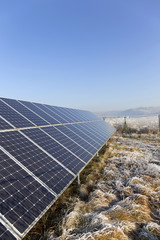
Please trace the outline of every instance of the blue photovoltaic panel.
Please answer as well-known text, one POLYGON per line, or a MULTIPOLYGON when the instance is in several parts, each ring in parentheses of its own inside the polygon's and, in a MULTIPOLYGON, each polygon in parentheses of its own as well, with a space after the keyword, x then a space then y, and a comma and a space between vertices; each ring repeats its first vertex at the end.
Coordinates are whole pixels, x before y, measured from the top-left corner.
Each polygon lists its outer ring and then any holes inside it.
POLYGON ((0 149, 0 183, 1 181, 0 190, 0 212, 19 232, 23 233, 41 213, 53 200, 55 197, 46 189, 42 186, 30 175, 25 171, 14 161, 3 152, 0 149))
POLYGON ((76 111, 75 114, 71 114, 73 113, 69 110, 71 109, 60 107, 58 108, 60 112, 61 112, 65 115, 69 117, 71 119, 70 122, 70 123, 73 122, 79 122, 80 120, 76 114, 76 111))
POLYGON ((42 131, 39 129, 36 128, 32 129, 23 130, 23 133, 46 151, 56 159, 67 168, 75 174, 77 174, 85 164, 70 152, 61 145, 55 141, 50 137, 42 131))
POLYGON ((0 183, 0 213, 2 217, 0 222, 0 240, 9 240, 22 239, 31 228, 49 208, 64 191, 96 153, 111 136, 116 130, 103 121, 94 114, 87 111, 66 108, 3 98, 0 101, 0 183))
POLYGON ((79 122, 88 121, 88 118, 82 115, 82 110, 72 109, 68 109, 70 110, 70 114, 71 112, 72 114, 77 116, 79 120, 79 122))
POLYGON ((78 128, 78 123, 77 125, 75 124, 69 124, 65 126, 67 127, 67 128, 71 130, 78 135, 84 139, 98 150, 100 148, 101 144, 99 144, 99 143, 95 141, 93 137, 84 133, 80 130, 78 128))
MULTIPOLYGON (((94 122, 94 126, 95 126, 97 130, 97 135, 99 130, 101 134, 102 133, 108 134, 109 137, 111 133, 112 135, 114 132, 114 128, 112 127, 108 124, 103 121, 98 121, 100 122, 94 122)), ((88 127, 90 127, 89 124, 88 127)))
MULTIPOLYGON (((1 132, 0 135, 1 143, 2 147, 15 157, 16 159, 28 169, 37 177, 47 185, 55 192, 58 194, 62 191, 66 184, 68 184, 73 178, 73 176, 56 162, 40 149, 21 134, 20 133, 16 131, 11 131, 13 132, 1 132)), ((31 129, 33 130, 37 130, 41 131, 38 129, 31 129)))
POLYGON ((93 132, 91 133, 94 134, 96 140, 97 139, 99 141, 105 142, 103 141, 106 140, 106 135, 105 131, 101 131, 101 129, 95 125, 95 122, 91 122, 89 125, 88 122, 86 123, 82 123, 81 126, 82 131, 84 130, 85 132, 85 130, 89 132, 93 132))
POLYGON ((66 123, 71 121, 66 118, 68 117, 63 117, 59 115, 58 115, 56 111, 53 111, 53 108, 51 111, 51 109, 46 106, 48 105, 36 104, 36 106, 37 106, 42 110, 46 112, 48 114, 53 117, 60 123, 66 123))
POLYGON ((59 122, 55 119, 46 113, 42 110, 35 106, 33 103, 24 101, 18 101, 20 102, 26 106, 31 110, 34 112, 46 121, 49 123, 47 124, 58 124, 59 122))
POLYGON ((98 145, 102 146, 102 145, 104 142, 104 137, 100 135, 98 136, 97 136, 95 131, 92 127, 89 131, 88 129, 84 127, 84 123, 79 123, 81 124, 76 125, 78 124, 74 124, 75 129, 76 128, 91 138, 94 139, 95 142, 99 144, 98 145))
POLYGON ((85 116, 86 118, 87 116, 88 121, 98 120, 99 122, 100 118, 99 117, 91 112, 87 111, 81 110, 81 115, 85 116))
POLYGON ((61 111, 59 107, 47 105, 44 106, 46 107, 52 111, 52 112, 57 114, 57 115, 61 117, 60 122, 62 123, 66 122, 64 123, 70 123, 74 121, 67 115, 61 111))
POLYGON ((1 118, 0 119, 0 130, 10 129, 14 128, 10 125, 5 121, 1 118))
POLYGON ((78 134, 75 133, 71 130, 65 126, 63 125, 59 125, 54 127, 59 130, 65 134, 67 136, 74 141, 79 145, 85 149, 92 154, 92 157, 97 151, 98 150, 86 141, 88 140, 86 140, 78 135, 78 134))
POLYGON ((10 107, 0 100, 0 115, 17 128, 29 127, 34 126, 34 125, 22 116, 12 109, 10 107))
POLYGON ((16 240, 16 238, 7 230, 5 226, 0 223, 0 240, 16 240))
POLYGON ((96 131, 98 136, 104 136, 106 140, 107 139, 112 135, 113 135, 114 131, 114 130, 115 129, 108 124, 103 121, 99 121, 97 122, 93 122, 89 124, 87 123, 85 123, 86 128, 91 129, 89 128, 94 128, 96 131))
POLYGON ((45 128, 41 128, 52 137, 55 139, 68 149, 73 153, 84 161, 87 162, 91 159, 92 155, 89 153, 84 149, 62 133, 54 127, 43 127, 45 128))
POLYGON ((32 121, 32 123, 38 126, 44 125, 48 125, 48 122, 45 121, 37 115, 31 111, 23 105, 17 101, 12 99, 7 99, 3 98, 3 102, 4 101, 9 104, 9 105, 20 113, 24 116, 31 121, 32 121))
POLYGON ((74 124, 74 128, 75 127, 79 130, 81 131, 88 136, 98 143, 99 143, 100 147, 104 142, 104 140, 107 138, 103 139, 105 138, 101 135, 97 136, 95 131, 94 128, 92 128, 89 130, 84 126, 88 124, 84 123, 80 123, 82 124, 74 124))

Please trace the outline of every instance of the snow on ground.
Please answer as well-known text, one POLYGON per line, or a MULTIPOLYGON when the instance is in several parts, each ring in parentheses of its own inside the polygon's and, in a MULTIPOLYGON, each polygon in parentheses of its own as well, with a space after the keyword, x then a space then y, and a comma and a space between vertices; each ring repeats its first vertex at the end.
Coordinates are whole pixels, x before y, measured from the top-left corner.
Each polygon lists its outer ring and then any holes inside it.
MULTIPOLYGON (((156 240, 160 239, 160 136, 155 134, 148 135, 144 134, 140 136, 137 134, 131 134, 123 138, 118 132, 111 140, 108 151, 110 151, 112 155, 110 158, 104 157, 106 163, 102 173, 99 176, 96 183, 94 184, 93 189, 89 194, 88 200, 77 199, 73 209, 67 213, 61 224, 62 232, 62 236, 56 237, 52 231, 48 235, 48 240, 72 240, 76 239, 83 240, 89 240, 93 239, 98 240, 156 240)), ((152 119, 151 124, 157 121, 152 119)), ((85 185, 80 187, 85 190, 85 185)))
MULTIPOLYGON (((155 116, 151 117, 143 117, 131 118, 127 117, 126 120, 128 127, 131 127, 136 129, 139 130, 143 128, 148 128, 154 130, 158 129, 158 116, 155 116)), ((115 127, 122 127, 124 123, 124 118, 106 118, 105 121, 115 127)))

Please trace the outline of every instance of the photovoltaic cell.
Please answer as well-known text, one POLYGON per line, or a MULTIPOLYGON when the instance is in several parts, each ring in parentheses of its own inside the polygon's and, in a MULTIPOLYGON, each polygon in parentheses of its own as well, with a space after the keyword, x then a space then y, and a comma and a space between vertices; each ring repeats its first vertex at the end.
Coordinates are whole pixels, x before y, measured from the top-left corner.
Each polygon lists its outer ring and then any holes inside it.
POLYGON ((66 136, 61 132, 54 127, 43 127, 45 128, 41 128, 52 137, 55 139, 68 149, 73 153, 83 160, 83 161, 87 162, 91 159, 92 155, 85 150, 80 146, 76 144, 76 143, 66 136))
POLYGON ((22 132, 32 140, 46 151, 61 163, 67 168, 75 174, 77 174, 81 169, 84 165, 84 163, 67 150, 61 145, 54 140, 42 131, 40 129, 34 128, 36 129, 31 129, 23 130, 22 132))
POLYGON ((55 197, 42 186, 30 175, 25 171, 14 161, 8 157, 5 153, 0 150, 0 183, 1 181, 0 190, 0 213, 16 228, 17 228, 20 233, 24 232, 40 214, 50 203, 55 197))
POLYGON ((47 124, 58 124, 59 122, 55 119, 46 113, 42 110, 35 106, 33 103, 24 101, 18 101, 20 102, 26 106, 31 110, 34 112, 46 121, 49 123, 47 124))
POLYGON ((16 238, 7 230, 5 226, 0 223, 0 240, 16 240, 16 238))
POLYGON ((3 98, 3 102, 4 101, 9 104, 9 105, 20 113, 28 119, 33 123, 38 126, 44 125, 48 125, 48 123, 38 116, 23 105, 17 101, 16 100, 3 98))
POLYGON ((29 127, 34 126, 32 123, 27 120, 22 116, 12 109, 10 107, 0 100, 0 115, 17 128, 29 127))
POLYGON ((21 134, 20 133, 16 131, 11 131, 13 132, 1 132, 0 135, 1 142, 1 146, 11 154, 22 164, 28 169, 37 177, 46 184, 55 192, 58 194, 63 190, 64 186, 68 184, 73 178, 73 176, 63 168, 56 162, 40 149, 21 134))

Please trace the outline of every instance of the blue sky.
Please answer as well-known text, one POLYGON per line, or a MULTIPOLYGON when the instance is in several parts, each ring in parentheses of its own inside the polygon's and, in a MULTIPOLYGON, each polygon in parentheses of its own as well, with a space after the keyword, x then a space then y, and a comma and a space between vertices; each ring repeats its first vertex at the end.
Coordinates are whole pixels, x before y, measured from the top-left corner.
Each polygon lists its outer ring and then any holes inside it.
POLYGON ((71 107, 96 111, 119 110, 136 107, 147 106, 160 106, 160 0, 136 0, 132 1, 126 0, 28 0, 24 1, 20 0, 0 0, 0 96, 5 97, 32 101, 61 106, 71 107))

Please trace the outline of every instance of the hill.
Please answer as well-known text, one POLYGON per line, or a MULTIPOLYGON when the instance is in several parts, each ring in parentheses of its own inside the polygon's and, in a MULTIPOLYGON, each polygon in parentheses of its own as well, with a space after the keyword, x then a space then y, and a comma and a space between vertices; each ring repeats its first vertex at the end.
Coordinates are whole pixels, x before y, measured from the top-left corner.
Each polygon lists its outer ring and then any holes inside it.
POLYGON ((160 106, 156 107, 142 107, 130 109, 125 110, 121 111, 110 111, 96 113, 100 116, 103 117, 125 117, 123 116, 131 117, 148 116, 152 116, 159 115, 160 113, 160 106))

